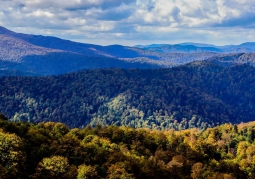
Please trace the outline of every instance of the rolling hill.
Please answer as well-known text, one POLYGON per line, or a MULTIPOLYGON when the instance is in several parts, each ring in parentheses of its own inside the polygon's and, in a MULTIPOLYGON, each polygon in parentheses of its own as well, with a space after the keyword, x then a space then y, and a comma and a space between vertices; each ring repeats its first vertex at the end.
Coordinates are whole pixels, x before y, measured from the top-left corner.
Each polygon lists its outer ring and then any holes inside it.
POLYGON ((213 63, 197 61, 186 65, 169 69, 140 70, 136 69, 127 70, 121 69, 101 69, 87 70, 58 76, 38 77, 1 77, 0 80, 0 111, 8 116, 12 120, 17 121, 26 119, 32 122, 51 121, 55 121, 63 122, 71 127, 80 127, 89 124, 96 127, 96 124, 108 125, 112 124, 130 126, 138 128, 142 127, 161 130, 173 128, 177 130, 196 127, 203 129, 225 123, 237 123, 250 121, 255 119, 255 85, 255 68, 247 65, 236 65, 232 67, 223 67, 213 63))

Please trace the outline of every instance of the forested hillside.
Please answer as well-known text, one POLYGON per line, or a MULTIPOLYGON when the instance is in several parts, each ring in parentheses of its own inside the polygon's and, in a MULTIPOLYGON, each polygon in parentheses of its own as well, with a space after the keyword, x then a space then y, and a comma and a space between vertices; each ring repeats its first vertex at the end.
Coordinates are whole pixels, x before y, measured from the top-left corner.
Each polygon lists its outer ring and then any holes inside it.
POLYGON ((99 179, 103 178, 110 179, 164 179, 168 178, 189 179, 217 179, 221 178, 228 179, 251 179, 255 178, 255 123, 237 125, 225 124, 217 127, 208 129, 203 132, 196 129, 192 129, 181 131, 177 131, 171 130, 162 132, 154 130, 138 129, 113 126, 103 127, 99 125, 94 128, 89 126, 83 129, 69 129, 65 124, 49 122, 36 124, 24 122, 8 122, 6 117, 0 114, 0 179, 11 179, 15 178, 26 179, 82 179, 86 178, 93 179, 99 179))
POLYGON ((4 113, 13 121, 27 120, 31 122, 38 122, 47 121, 62 122, 66 124, 70 127, 81 127, 90 124, 95 127, 97 124, 108 125, 114 124, 117 125, 131 126, 137 128, 147 128, 163 130, 172 128, 178 130, 196 127, 202 129, 204 129, 228 122, 237 123, 250 121, 255 119, 255 68, 247 65, 243 65, 226 68, 209 63, 203 62, 196 62, 187 65, 170 69, 141 70, 135 69, 128 70, 116 69, 87 70, 58 76, 40 77, 0 77, 0 111, 4 113))
POLYGON ((213 57, 206 59, 209 61, 216 64, 223 66, 233 66, 239 64, 248 64, 252 66, 255 66, 255 53, 232 53, 234 54, 229 53, 231 54, 226 54, 218 55, 217 57, 213 57))

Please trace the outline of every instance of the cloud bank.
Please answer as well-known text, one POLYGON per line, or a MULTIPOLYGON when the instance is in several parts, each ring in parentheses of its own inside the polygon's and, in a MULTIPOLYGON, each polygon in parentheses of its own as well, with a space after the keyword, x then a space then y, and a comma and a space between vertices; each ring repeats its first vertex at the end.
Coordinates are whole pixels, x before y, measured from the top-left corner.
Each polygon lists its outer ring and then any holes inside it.
POLYGON ((15 31, 26 33, 57 36, 62 38, 89 43, 96 43, 105 45, 117 43, 126 45, 159 43, 174 43, 191 41, 196 42, 219 44, 236 44, 248 41, 255 41, 255 0, 72 0, 74 1, 66 0, 0 0, 0 25, 15 31))

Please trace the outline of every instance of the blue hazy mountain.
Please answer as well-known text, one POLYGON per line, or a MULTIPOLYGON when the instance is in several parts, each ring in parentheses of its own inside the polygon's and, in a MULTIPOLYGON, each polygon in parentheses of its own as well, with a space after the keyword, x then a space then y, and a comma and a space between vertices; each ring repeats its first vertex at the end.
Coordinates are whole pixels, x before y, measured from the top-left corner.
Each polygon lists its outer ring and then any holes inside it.
POLYGON ((219 49, 214 47, 198 47, 194 45, 181 45, 178 44, 174 45, 164 45, 160 46, 153 45, 151 48, 150 44, 148 47, 146 46, 141 49, 148 50, 157 52, 166 53, 189 53, 206 52, 217 52, 219 53, 223 51, 219 49))
POLYGON ((173 53, 188 53, 207 52, 228 53, 250 53, 255 52, 255 42, 249 42, 243 43, 239 45, 233 45, 217 46, 209 44, 195 43, 189 42, 185 42, 187 43, 173 44, 174 45, 168 44, 160 44, 142 45, 138 45, 134 46, 145 50, 149 50, 154 52, 173 53))
POLYGON ((209 44, 199 43, 187 42, 183 42, 185 43, 180 43, 178 44, 184 46, 188 45, 192 45, 198 47, 217 47, 215 45, 209 44))
POLYGON ((0 27, 0 69, 4 69, 1 74, 2 76, 5 72, 10 71, 10 73, 6 73, 6 75, 12 74, 17 71, 21 73, 14 73, 17 74, 26 74, 49 75, 53 75, 66 73, 83 69, 108 68, 138 68, 142 69, 149 68, 155 68, 170 67, 194 61, 195 60, 205 60, 218 54, 217 53, 205 52, 195 53, 190 55, 183 53, 171 53, 159 52, 133 47, 118 45, 101 46, 99 45, 75 42, 55 37, 38 35, 17 33, 9 30, 3 27, 0 27))
POLYGON ((13 32, 3 27, 0 27, 0 69, 1 71, 0 75, 18 74, 37 75, 52 75, 61 74, 84 69, 107 68, 142 68, 140 69, 149 68, 159 68, 162 66, 156 62, 160 57, 159 53, 154 53, 137 48, 118 45, 103 46, 91 44, 87 44, 75 42, 58 38, 38 35, 31 35, 13 32), (140 60, 145 58, 147 60, 140 60), (138 60, 135 58, 141 58, 138 60))
POLYGON ((23 41, 33 45, 51 49, 55 49, 65 51, 77 53, 90 56, 112 57, 113 58, 125 58, 144 57, 148 57, 154 59, 158 59, 158 57, 150 52, 144 51, 140 49, 137 48, 118 45, 103 46, 92 44, 81 43, 49 36, 35 35, 31 35, 13 32, 3 27, 0 27, 0 34, 2 35, 6 35, 23 41))
POLYGON ((244 62, 253 64, 252 55, 242 54, 239 58, 234 54, 255 52, 255 43, 249 42, 239 45, 217 46, 206 44, 202 44, 189 42, 175 45, 162 44, 140 45, 133 47, 118 45, 114 45, 104 46, 92 44, 75 42, 55 37, 29 34, 17 33, 0 26, 0 76, 9 75, 54 75, 66 73, 84 69, 109 68, 126 68, 124 69, 135 68, 143 69, 150 68, 163 68, 176 66, 194 61, 201 61, 211 59, 216 63, 225 64, 228 57, 223 56, 227 54, 234 55, 231 64, 245 63, 244 62))

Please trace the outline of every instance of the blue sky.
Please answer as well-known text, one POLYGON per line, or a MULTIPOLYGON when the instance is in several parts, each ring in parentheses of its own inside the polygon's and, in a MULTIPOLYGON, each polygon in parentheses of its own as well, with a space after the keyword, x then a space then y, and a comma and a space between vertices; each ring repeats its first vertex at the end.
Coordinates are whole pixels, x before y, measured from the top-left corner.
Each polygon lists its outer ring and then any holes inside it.
POLYGON ((104 45, 115 44, 129 45, 161 43, 168 44, 172 44, 184 42, 196 42, 220 45, 231 44, 239 44, 243 42, 255 42, 255 0, 0 0, 0 25, 17 32, 55 36, 76 41, 87 43, 91 43, 104 45))

